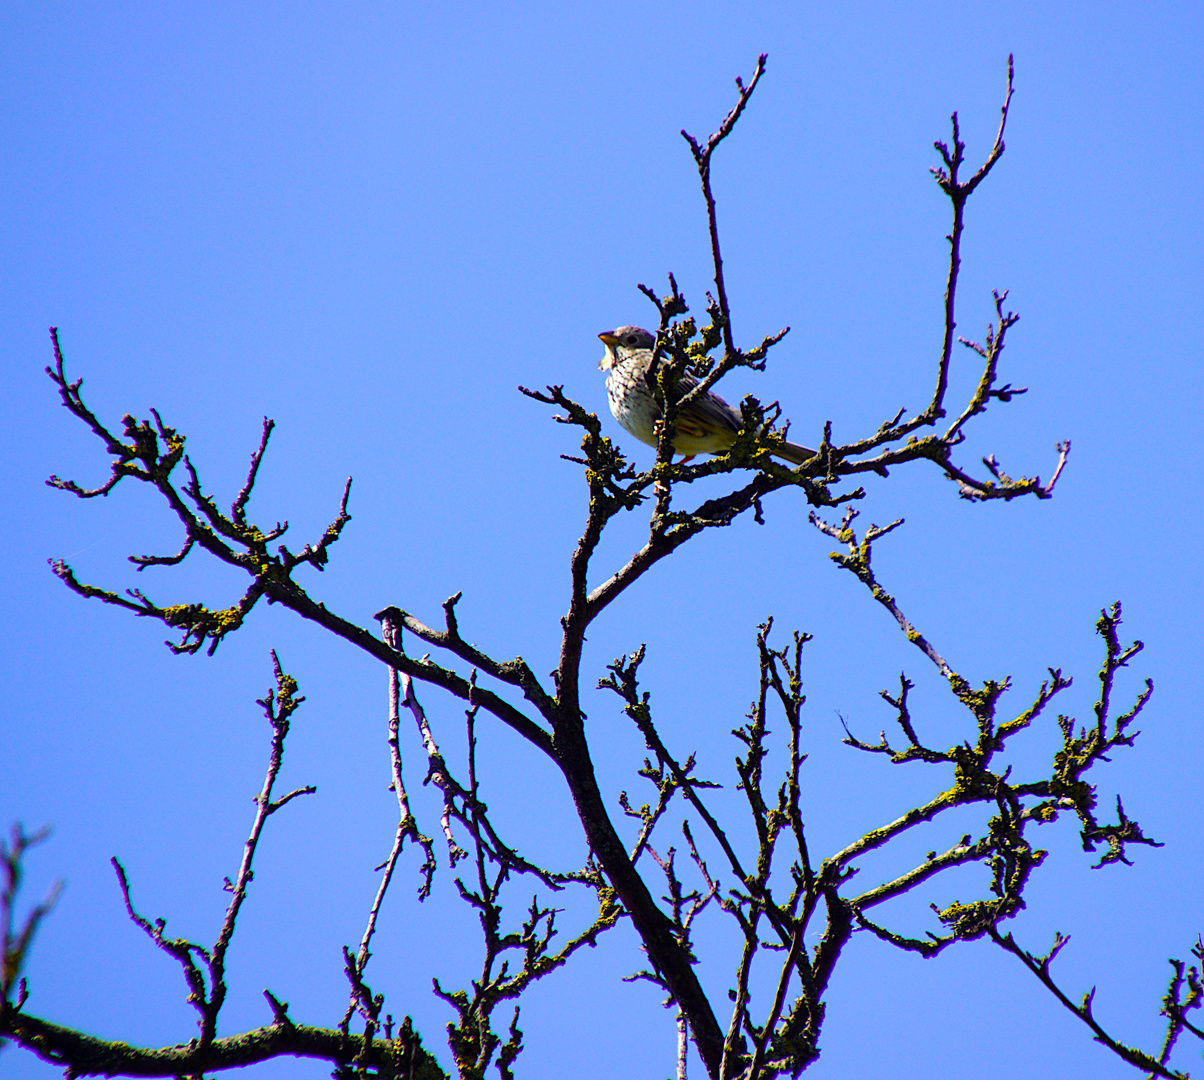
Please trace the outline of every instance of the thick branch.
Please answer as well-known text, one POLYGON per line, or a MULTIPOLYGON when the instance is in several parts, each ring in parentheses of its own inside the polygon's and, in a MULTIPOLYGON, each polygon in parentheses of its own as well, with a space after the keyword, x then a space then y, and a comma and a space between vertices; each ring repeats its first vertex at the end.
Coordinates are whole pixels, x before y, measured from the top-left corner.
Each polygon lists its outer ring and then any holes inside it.
MULTIPOLYGON (((216 1039, 204 1047, 194 1042, 156 1049, 132 1047, 122 1042, 109 1042, 9 1009, 0 1018, 0 1034, 29 1049, 44 1060, 69 1070, 71 1076, 99 1075, 141 1077, 181 1077, 246 1066, 283 1056, 316 1058, 337 1064, 359 1057, 363 1050, 362 1038, 327 1029, 280 1022, 234 1036, 216 1039)), ((424 1049, 415 1035, 408 1047, 384 1039, 372 1043, 365 1064, 376 1069, 389 1070, 400 1051, 414 1051, 425 1073, 414 1072, 414 1076, 447 1077, 424 1049)))

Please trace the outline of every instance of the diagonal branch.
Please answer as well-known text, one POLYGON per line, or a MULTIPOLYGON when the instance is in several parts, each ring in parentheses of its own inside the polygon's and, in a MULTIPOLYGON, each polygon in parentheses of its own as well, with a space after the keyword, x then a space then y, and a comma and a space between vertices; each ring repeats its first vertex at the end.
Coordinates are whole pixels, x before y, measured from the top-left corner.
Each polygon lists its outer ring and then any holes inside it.
POLYGON ((555 702, 546 692, 522 658, 501 662, 495 660, 461 638, 454 609, 462 594, 458 592, 444 603, 447 630, 439 631, 427 626, 409 613, 396 608, 385 609, 399 619, 402 625, 426 643, 447 649, 462 659, 497 679, 519 687, 544 717, 551 719, 555 712, 555 702))
POLYGON ((1151 1075, 1171 1080, 1188 1080, 1186 1074, 1168 1069, 1165 1064, 1148 1054, 1119 1042, 1106 1032, 1093 1016, 1092 1007, 1095 992, 1094 988, 1084 996, 1080 1005, 1075 1005, 1057 985, 1050 973, 1050 964, 1070 938, 1057 933, 1051 950, 1043 956, 1037 957, 1018 946, 1011 934, 1002 936, 993 926, 987 932, 996 943, 1019 959, 1064 1006, 1092 1030, 1095 1039, 1129 1064, 1151 1075))

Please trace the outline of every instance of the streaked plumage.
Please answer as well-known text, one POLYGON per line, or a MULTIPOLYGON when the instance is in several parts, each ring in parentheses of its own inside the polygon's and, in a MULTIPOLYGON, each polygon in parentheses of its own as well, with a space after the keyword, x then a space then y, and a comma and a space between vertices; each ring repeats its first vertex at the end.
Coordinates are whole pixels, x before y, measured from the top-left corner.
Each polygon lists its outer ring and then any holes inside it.
MULTIPOLYGON (((649 382, 648 373, 655 347, 655 335, 637 326, 624 326, 598 335, 607 349, 598 367, 607 373, 607 394, 612 414, 624 429, 644 443, 656 446, 655 425, 662 415, 649 382)), ((674 451, 690 457, 700 453, 722 454, 732 446, 742 423, 741 413, 711 389, 679 413, 674 434, 674 451)), ((798 444, 784 441, 772 449, 774 455, 799 465, 814 456, 815 452, 798 444)), ((683 395, 699 381, 683 372, 677 385, 683 395)))

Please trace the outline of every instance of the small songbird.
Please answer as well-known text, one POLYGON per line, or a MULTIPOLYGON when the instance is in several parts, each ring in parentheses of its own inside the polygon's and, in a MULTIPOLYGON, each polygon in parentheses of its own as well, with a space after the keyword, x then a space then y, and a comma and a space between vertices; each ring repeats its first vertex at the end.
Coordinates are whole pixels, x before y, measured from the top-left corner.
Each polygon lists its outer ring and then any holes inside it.
MULTIPOLYGON (((607 372, 606 386, 611 413, 623 428, 645 444, 656 446, 655 424, 662 416, 660 405, 654 395, 648 376, 656 342, 655 334, 635 326, 625 326, 598 335, 607 349, 599 364, 599 369, 607 372)), ((742 424, 741 413, 711 389, 678 412, 673 441, 673 451, 686 455, 686 461, 698 453, 721 454, 730 449, 742 424)), ((815 456, 815 451, 783 439, 770 448, 773 454, 794 464, 801 464, 815 456)), ((698 384, 698 380, 684 372, 676 384, 682 395, 698 384)))

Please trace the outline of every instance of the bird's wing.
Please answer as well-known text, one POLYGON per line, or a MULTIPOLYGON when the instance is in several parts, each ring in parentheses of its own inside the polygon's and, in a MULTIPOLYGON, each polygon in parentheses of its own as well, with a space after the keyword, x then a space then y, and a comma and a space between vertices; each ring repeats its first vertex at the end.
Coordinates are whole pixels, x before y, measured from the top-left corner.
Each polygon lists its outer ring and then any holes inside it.
MULTIPOLYGON (((716 432, 738 432, 742 422, 741 414, 712 390, 696 399, 678 417, 676 427, 679 432, 691 437, 703 438, 716 432)), ((698 379, 684 372, 679 378, 677 384, 678 396, 683 396, 698 385, 698 379)), ((650 369, 645 371, 645 376, 653 392, 658 388, 650 369)), ((659 419, 662 414, 657 402, 656 415, 659 419)))

